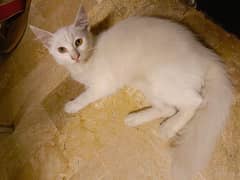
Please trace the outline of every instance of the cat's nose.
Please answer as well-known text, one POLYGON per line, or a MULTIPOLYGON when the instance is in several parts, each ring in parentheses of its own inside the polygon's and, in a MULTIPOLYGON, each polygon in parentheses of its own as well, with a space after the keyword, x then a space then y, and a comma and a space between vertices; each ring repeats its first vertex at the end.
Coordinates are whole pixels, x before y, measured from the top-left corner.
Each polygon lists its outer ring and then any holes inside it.
POLYGON ((71 55, 72 60, 77 61, 79 60, 80 54, 78 54, 80 53, 76 54, 72 56, 71 55))

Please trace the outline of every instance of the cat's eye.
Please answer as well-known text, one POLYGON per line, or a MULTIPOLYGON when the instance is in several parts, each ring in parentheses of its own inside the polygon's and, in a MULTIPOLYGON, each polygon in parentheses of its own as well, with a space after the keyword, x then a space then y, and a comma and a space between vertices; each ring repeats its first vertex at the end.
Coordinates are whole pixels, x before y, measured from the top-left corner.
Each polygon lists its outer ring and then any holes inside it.
POLYGON ((76 47, 80 46, 83 42, 83 39, 80 38, 75 41, 75 45, 76 47))
POLYGON ((59 47, 58 50, 60 53, 64 53, 68 51, 67 50, 65 47, 59 47))

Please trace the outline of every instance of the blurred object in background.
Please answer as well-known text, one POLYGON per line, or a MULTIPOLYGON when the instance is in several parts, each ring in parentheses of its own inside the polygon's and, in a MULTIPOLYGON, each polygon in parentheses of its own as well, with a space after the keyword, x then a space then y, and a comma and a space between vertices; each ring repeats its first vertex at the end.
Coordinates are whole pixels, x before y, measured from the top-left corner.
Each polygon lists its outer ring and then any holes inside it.
MULTIPOLYGON (((21 40, 23 36, 27 26, 28 12, 29 12, 30 4, 31 0, 0 0, 0 55, 7 54, 13 51, 17 46, 21 40)), ((9 133, 13 132, 14 128, 14 126, 10 124, 0 124, 0 134, 5 133, 9 133)), ((0 61, 4 58, 0 57, 0 61)))
POLYGON ((226 1, 220 0, 195 0, 197 9, 201 11, 211 18, 211 19, 219 25, 223 27, 225 30, 238 36, 238 39, 240 36, 240 26, 239 19, 240 15, 239 4, 238 0, 230 0, 226 1))
POLYGON ((12 125, 0 125, 0 134, 8 134, 13 132, 14 130, 14 126, 12 125))
POLYGON ((26 29, 27 25, 28 14, 30 6, 31 0, 3 0, 5 1, 0 0, 0 54, 5 54, 9 53, 14 50, 14 49, 18 44, 22 38, 26 29))

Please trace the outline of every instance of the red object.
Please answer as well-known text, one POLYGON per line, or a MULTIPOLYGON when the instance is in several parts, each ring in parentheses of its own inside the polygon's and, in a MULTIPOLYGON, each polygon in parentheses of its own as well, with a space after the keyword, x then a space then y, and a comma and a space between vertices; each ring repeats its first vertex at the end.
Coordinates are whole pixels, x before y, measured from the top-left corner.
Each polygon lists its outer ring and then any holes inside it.
POLYGON ((0 4, 0 22, 4 21, 4 20, 8 19, 13 16, 19 13, 24 11, 25 7, 25 0, 12 0, 12 1, 0 4))

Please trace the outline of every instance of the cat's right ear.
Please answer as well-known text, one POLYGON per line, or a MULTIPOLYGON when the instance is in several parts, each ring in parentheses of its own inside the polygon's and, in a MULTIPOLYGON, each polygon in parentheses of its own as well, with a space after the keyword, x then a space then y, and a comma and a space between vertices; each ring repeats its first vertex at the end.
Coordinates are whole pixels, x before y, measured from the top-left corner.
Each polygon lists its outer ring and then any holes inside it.
POLYGON ((50 46, 50 40, 52 37, 53 36, 52 33, 49 32, 41 29, 37 27, 30 25, 30 28, 37 38, 37 39, 41 41, 46 48, 49 48, 50 46))
POLYGON ((78 27, 84 30, 85 29, 87 30, 89 25, 88 21, 88 17, 86 12, 84 8, 85 7, 81 7, 78 11, 74 22, 74 26, 77 27, 78 27))

